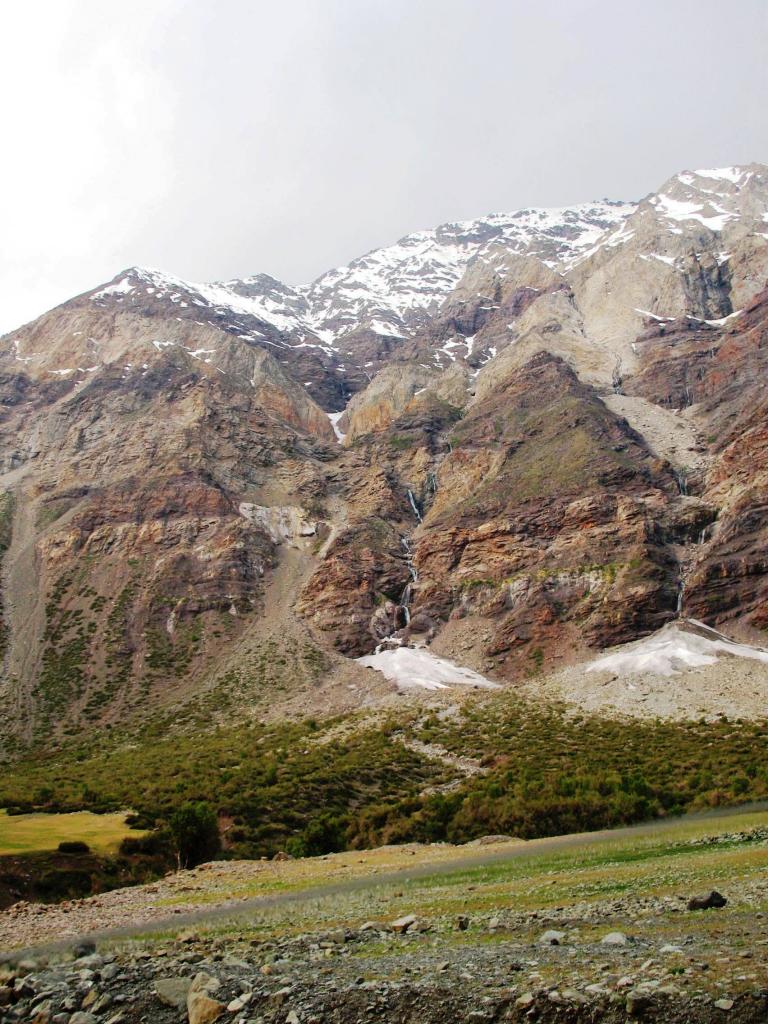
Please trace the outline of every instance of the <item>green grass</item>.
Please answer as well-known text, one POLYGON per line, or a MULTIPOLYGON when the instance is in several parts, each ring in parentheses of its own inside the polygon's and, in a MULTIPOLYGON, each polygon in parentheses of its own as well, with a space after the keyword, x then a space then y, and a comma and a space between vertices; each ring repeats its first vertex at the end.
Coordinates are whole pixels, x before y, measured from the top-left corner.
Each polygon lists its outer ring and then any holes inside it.
POLYGON ((300 855, 410 841, 464 842, 485 834, 506 834, 525 838, 593 830, 768 797, 768 726, 761 722, 676 722, 626 721, 574 714, 556 705, 537 705, 506 693, 467 703, 455 717, 427 716, 406 707, 390 720, 364 721, 357 717, 267 725, 258 722, 186 734, 167 721, 145 726, 142 736, 102 736, 43 757, 38 754, 18 763, 0 781, 0 805, 26 811, 112 810, 134 806, 148 824, 164 820, 186 800, 205 800, 234 823, 228 834, 231 856, 254 857, 284 849, 300 855), (400 737, 439 745, 451 752, 477 758, 486 771, 467 779, 457 770, 402 745, 400 737))
POLYGON ((122 840, 129 836, 136 837, 140 834, 130 829, 125 822, 127 811, 100 815, 89 812, 77 812, 61 814, 36 813, 10 816, 0 809, 0 855, 16 855, 55 850, 61 842, 78 840, 86 843, 93 852, 110 853, 116 852, 122 840))
MULTIPOLYGON (((523 846, 523 855, 472 866, 466 859, 500 855, 495 850, 422 848, 410 859, 382 850, 259 868, 251 874, 221 880, 218 891, 196 893, 193 900, 207 906, 218 902, 292 893, 292 902, 246 908, 247 917, 224 915, 198 927, 208 936, 242 940, 283 938, 317 929, 359 926, 364 920, 390 920, 410 912, 429 919, 442 945, 471 945, 504 942, 508 935, 487 933, 487 919, 500 913, 524 914, 536 909, 540 917, 521 923, 522 936, 531 942, 544 928, 548 909, 627 897, 672 896, 670 906, 679 909, 678 896, 707 891, 715 885, 731 898, 726 914, 681 916, 673 911, 644 913, 618 924, 634 935, 649 935, 656 944, 679 939, 679 932, 704 934, 739 922, 761 907, 740 902, 739 890, 764 876, 768 811, 750 811, 741 813, 684 818, 658 826, 645 826, 631 834, 575 837, 554 851, 550 840, 537 840, 523 846), (414 878, 391 873, 400 869, 423 869, 433 862, 435 871, 414 878), (458 913, 470 915, 469 931, 457 933, 452 925, 458 913), (325 895, 319 887, 330 884, 343 887, 325 895), (355 888, 355 879, 368 878, 367 888, 355 888), (714 836, 723 837, 716 843, 700 841, 714 836)), ((354 955, 364 960, 382 954, 410 957, 413 946, 394 935, 355 949, 354 955)), ((579 942, 595 942, 616 924, 581 922, 579 942)), ((141 943, 173 938, 173 931, 144 936, 141 943)), ((163 900, 169 907, 186 901, 181 897, 163 900)))

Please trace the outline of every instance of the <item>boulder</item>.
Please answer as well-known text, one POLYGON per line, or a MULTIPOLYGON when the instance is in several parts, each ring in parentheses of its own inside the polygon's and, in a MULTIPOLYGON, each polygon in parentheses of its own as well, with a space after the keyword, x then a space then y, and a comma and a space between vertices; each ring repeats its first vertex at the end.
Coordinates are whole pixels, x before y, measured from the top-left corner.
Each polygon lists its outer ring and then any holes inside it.
POLYGON ((397 933, 402 934, 406 933, 418 920, 416 916, 412 914, 409 914, 397 919, 390 924, 391 930, 397 933))
POLYGON ((184 1010, 191 985, 191 980, 187 978, 175 977, 177 978, 160 978, 155 980, 155 994, 161 1003, 179 1010, 184 1010))
POLYGON ((687 907, 688 911, 700 910, 724 907, 727 903, 727 899, 716 890, 712 890, 707 896, 692 897, 688 902, 687 907))
POLYGON ((627 1015, 635 1018, 643 1016, 651 1004, 651 999, 648 994, 635 990, 629 992, 626 999, 625 1008, 627 1015))
POLYGON ((225 1010, 225 1005, 202 992, 190 992, 187 1001, 189 1024, 209 1024, 218 1019, 225 1010))
POLYGON ((218 989, 220 984, 218 980, 202 972, 197 974, 190 984, 186 1002, 187 1011, 190 1024, 211 1024, 221 1016, 225 1009, 224 1004, 212 998, 210 993, 218 989))
POLYGON ((79 959, 83 957, 88 956, 95 953, 96 949, 95 943, 92 940, 84 939, 78 942, 73 948, 72 952, 75 959, 79 959))
POLYGON ((551 929, 544 932, 538 939, 539 944, 546 945, 559 945, 565 937, 565 932, 551 929))

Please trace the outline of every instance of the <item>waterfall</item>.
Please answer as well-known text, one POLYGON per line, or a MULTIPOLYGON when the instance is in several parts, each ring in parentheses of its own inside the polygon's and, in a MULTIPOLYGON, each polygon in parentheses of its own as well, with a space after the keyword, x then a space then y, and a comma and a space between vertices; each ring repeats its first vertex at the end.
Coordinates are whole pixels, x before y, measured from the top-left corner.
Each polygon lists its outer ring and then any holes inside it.
POLYGON ((413 595, 414 584, 418 582, 418 574, 413 561, 410 545, 407 537, 401 537, 401 545, 405 553, 405 560, 411 579, 405 586, 400 597, 400 603, 395 613, 396 617, 398 613, 402 614, 406 626, 410 624, 411 619, 410 612, 410 606, 413 595))
POLYGON ((684 579, 683 581, 682 576, 678 582, 678 588, 676 610, 676 614, 678 618, 682 616, 683 601, 685 586, 684 579))
POLYGON ((422 517, 415 500, 412 490, 408 488, 407 494, 411 507, 420 525, 423 521, 422 517))
POLYGON ((684 496, 688 496, 687 479, 684 471, 674 471, 674 474, 680 494, 684 496))

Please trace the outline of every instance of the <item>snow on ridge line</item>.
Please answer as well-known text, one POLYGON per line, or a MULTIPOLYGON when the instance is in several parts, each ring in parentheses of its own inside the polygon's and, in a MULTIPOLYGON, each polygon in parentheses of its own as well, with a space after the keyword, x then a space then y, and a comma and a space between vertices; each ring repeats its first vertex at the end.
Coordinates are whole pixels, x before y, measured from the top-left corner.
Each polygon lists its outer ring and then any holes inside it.
POLYGON ((379 671, 388 679, 396 684, 399 690, 421 689, 434 690, 448 689, 454 686, 468 686, 485 689, 501 689, 498 684, 471 670, 460 666, 446 659, 440 658, 423 648, 399 647, 393 650, 384 651, 356 659, 359 664, 379 671))
POLYGON ((732 640, 698 620, 682 620, 695 630, 682 628, 678 622, 668 623, 654 634, 619 648, 613 653, 603 655, 584 666, 586 672, 600 671, 614 672, 620 675, 644 673, 667 676, 678 675, 681 671, 714 665, 723 654, 751 659, 768 664, 768 651, 732 640))
POLYGON ((280 303, 268 297, 245 297, 229 287, 229 283, 203 283, 188 281, 154 268, 133 266, 119 276, 119 280, 92 294, 91 299, 98 299, 113 295, 119 296, 131 293, 141 285, 149 286, 147 292, 163 297, 168 293, 172 302, 177 302, 182 294, 199 298, 202 302, 196 302, 192 299, 194 305, 207 307, 212 309, 225 308, 232 314, 253 316, 281 331, 304 330, 311 334, 315 333, 305 318, 282 307, 280 303))
POLYGON ((714 180, 723 180, 728 181, 733 184, 737 184, 747 172, 743 168, 736 166, 695 170, 693 173, 698 176, 708 178, 714 180))
MULTIPOLYGON (((292 288, 264 273, 222 282, 202 283, 187 281, 154 268, 136 266, 129 269, 114 283, 93 294, 91 298, 122 297, 144 284, 152 294, 183 293, 197 297, 196 305, 227 308, 232 314, 252 315, 283 331, 303 330, 330 346, 347 331, 344 326, 328 324, 354 309, 354 323, 367 318, 374 332, 402 338, 400 319, 418 310, 430 310, 455 287, 469 262, 489 244, 507 245, 512 253, 531 251, 532 244, 547 243, 557 250, 545 263, 550 266, 567 265, 634 211, 635 204, 604 200, 565 207, 532 208, 443 224, 429 230, 410 233, 391 245, 375 249, 351 261, 348 265, 332 269, 307 286, 292 288), (286 303, 269 295, 245 296, 237 288, 257 281, 272 283, 285 294, 286 303), (304 311, 290 308, 293 299, 308 306, 304 311)), ((181 296, 171 294, 174 303, 181 296)))

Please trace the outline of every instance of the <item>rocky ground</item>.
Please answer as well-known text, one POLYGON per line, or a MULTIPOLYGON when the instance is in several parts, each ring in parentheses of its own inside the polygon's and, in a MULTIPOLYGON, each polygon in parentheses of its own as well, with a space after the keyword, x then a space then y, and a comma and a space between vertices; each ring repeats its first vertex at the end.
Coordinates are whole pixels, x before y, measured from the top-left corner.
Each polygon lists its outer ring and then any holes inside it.
MULTIPOLYGON (((233 916, 232 906, 196 924, 174 927, 166 918, 171 882, 134 891, 165 906, 166 921, 131 937, 72 941, 68 946, 6 954, 0 970, 0 1020, 58 1024, 124 1024, 188 1020, 193 1024, 218 1020, 293 1024, 364 1021, 624 1020, 639 1018, 667 1021, 764 1020, 768 1007, 767 935, 768 885, 765 876, 768 818, 765 812, 685 821, 659 829, 563 839, 554 847, 546 840, 525 857, 511 856, 512 844, 491 845, 487 852, 428 847, 375 851, 352 883, 324 893, 311 883, 335 878, 353 863, 336 858, 281 864, 268 890, 283 897, 249 905, 249 913, 233 916), (415 859, 432 874, 370 877, 370 871, 415 859), (689 910, 688 899, 716 886, 726 898, 725 907, 689 910), (465 866, 472 851, 476 866, 465 866)), ((195 884, 219 906, 223 896, 243 892, 245 875, 225 877, 238 866, 221 865, 177 876, 176 897, 184 907, 195 884)), ((91 900, 91 928, 113 921, 91 900)), ((38 937, 52 937, 43 926, 49 910, 40 911, 38 937)), ((31 917, 23 910, 4 915, 7 922, 31 917)), ((26 925, 15 939, 27 940, 26 925)))
POLYGON ((666 676, 648 672, 622 674, 606 671, 585 672, 583 666, 570 667, 561 672, 521 684, 521 691, 537 698, 561 700, 583 711, 648 719, 703 719, 710 721, 722 716, 732 719, 759 719, 764 715, 768 696, 768 666, 738 658, 723 658, 714 665, 691 669, 673 676, 666 676))

